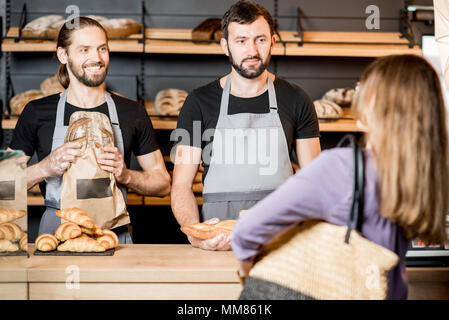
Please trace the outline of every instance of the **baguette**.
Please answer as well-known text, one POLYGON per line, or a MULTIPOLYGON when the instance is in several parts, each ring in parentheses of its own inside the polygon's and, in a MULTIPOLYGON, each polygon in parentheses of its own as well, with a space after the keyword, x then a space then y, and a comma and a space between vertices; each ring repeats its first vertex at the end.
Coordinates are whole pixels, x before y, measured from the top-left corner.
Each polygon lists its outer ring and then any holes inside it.
POLYGON ((91 229, 95 227, 95 223, 91 219, 84 211, 78 208, 69 208, 71 209, 67 209, 57 210, 56 213, 57 216, 70 222, 72 222, 78 225, 91 229))
POLYGON ((82 235, 79 237, 74 239, 70 239, 58 246, 56 250, 63 252, 67 251, 72 252, 104 252, 106 249, 101 245, 94 239, 86 235, 82 235))
POLYGON ((181 227, 181 231, 187 235, 200 239, 204 240, 213 238, 218 235, 223 233, 227 235, 230 235, 235 224, 236 220, 223 220, 216 224, 199 223, 181 227))
POLYGON ((59 225, 55 232, 55 237, 60 241, 66 241, 66 240, 75 238, 80 236, 82 232, 80 227, 78 225, 71 222, 67 222, 60 225, 59 225))
POLYGON ((100 244, 101 245, 107 250, 114 248, 116 248, 119 244, 119 240, 117 236, 113 231, 106 229, 103 230, 104 235, 96 239, 100 244))
POLYGON ((53 235, 48 233, 43 233, 37 237, 35 241, 36 249, 46 252, 55 250, 57 247, 59 242, 57 238, 53 235))
POLYGON ((3 208, 1 209, 0 210, 0 224, 12 221, 22 217, 26 215, 26 211, 22 210, 8 209, 3 208))
POLYGON ((15 252, 19 250, 19 247, 15 244, 8 240, 0 240, 0 252, 15 252))
POLYGON ((14 241, 18 241, 19 240, 23 237, 24 233, 22 229, 16 224, 14 223, 9 222, 0 225, 0 239, 2 239, 14 241))

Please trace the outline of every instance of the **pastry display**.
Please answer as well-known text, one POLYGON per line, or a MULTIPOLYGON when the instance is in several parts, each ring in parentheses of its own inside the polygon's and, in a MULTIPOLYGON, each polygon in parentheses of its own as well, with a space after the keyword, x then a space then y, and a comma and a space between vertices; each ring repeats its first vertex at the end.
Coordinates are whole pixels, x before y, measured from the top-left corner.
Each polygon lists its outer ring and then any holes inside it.
POLYGON ((18 241, 24 236, 24 232, 23 231, 17 224, 10 222, 6 223, 0 224, 0 239, 3 239, 13 241, 18 241))
POLYGON ((335 103, 329 100, 315 100, 314 103, 315 108, 317 115, 318 119, 337 119, 343 116, 343 111, 341 107, 335 103))
POLYGON ((37 237, 35 241, 36 249, 42 251, 46 252, 56 250, 57 247, 59 243, 58 239, 53 235, 48 233, 43 233, 37 237))
POLYGON ((68 209, 57 210, 56 215, 61 218, 68 221, 84 227, 86 228, 93 229, 95 226, 95 224, 91 218, 82 210, 78 208, 72 208, 68 209))
POLYGON ((54 235, 48 233, 42 234, 36 239, 36 249, 40 251, 49 252, 49 251, 62 252, 87 253, 98 253, 115 248, 119 245, 119 240, 117 236, 113 231, 106 229, 102 229, 96 224, 91 219, 84 211, 78 208, 57 210, 56 214, 63 219, 70 221, 65 222, 58 226, 54 235))
POLYGON ((181 227, 181 231, 187 235, 203 240, 213 238, 222 233, 227 235, 231 234, 233 228, 235 224, 236 220, 224 220, 214 224, 198 223, 181 227))
POLYGON ((55 237, 60 241, 64 241, 75 238, 81 236, 82 232, 80 227, 76 224, 70 222, 66 222, 59 225, 55 232, 55 237))
POLYGON ((107 249, 98 243, 98 241, 86 235, 82 235, 78 237, 73 239, 70 239, 66 241, 57 247, 57 251, 82 252, 103 252, 107 249))
POLYGON ((9 240, 2 239, 1 241, 0 239, 0 252, 14 252, 19 251, 19 249, 18 245, 13 243, 9 240))
POLYGON ((331 101, 335 103, 341 107, 349 107, 351 104, 355 93, 355 89, 351 88, 336 88, 328 91, 323 95, 322 99, 331 101))
POLYGON ((105 229, 104 231, 103 229, 103 236, 101 236, 96 239, 100 245, 101 245, 107 250, 114 248, 116 248, 119 244, 119 240, 116 234, 113 232, 109 230, 105 229))
POLYGON ((23 210, 7 209, 3 208, 1 209, 0 210, 0 224, 12 221, 20 218, 26 215, 26 212, 23 210))

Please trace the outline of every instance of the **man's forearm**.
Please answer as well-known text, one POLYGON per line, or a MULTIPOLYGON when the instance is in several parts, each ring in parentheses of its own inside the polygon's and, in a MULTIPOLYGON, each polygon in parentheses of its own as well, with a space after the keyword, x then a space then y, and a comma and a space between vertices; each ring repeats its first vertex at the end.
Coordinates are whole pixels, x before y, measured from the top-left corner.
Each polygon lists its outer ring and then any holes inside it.
POLYGON ((48 162, 48 157, 42 160, 42 161, 28 167, 27 167, 26 171, 27 175, 27 188, 28 190, 38 183, 39 183, 48 177, 49 177, 47 170, 45 170, 47 160, 48 162))
POLYGON ((128 169, 126 169, 127 171, 125 180, 121 183, 127 187, 133 190, 142 195, 155 196, 167 196, 170 192, 170 184, 171 180, 169 174, 161 170, 156 169, 149 171, 139 171, 128 169))
POLYGON ((171 193, 171 202, 172 210, 177 221, 181 226, 197 223, 200 221, 199 216, 198 205, 193 192, 189 186, 185 185, 173 185, 171 193))

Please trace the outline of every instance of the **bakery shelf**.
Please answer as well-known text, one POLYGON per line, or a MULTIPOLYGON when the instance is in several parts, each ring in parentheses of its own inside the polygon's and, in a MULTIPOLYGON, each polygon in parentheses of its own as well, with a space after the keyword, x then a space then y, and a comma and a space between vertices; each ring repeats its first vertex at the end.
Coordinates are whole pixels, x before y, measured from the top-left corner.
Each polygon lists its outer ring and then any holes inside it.
MULTIPOLYGON (((356 57, 375 57, 393 54, 422 54, 420 47, 416 46, 409 48, 407 39, 401 37, 401 33, 389 32, 345 32, 307 31, 303 32, 303 42, 296 31, 279 31, 280 39, 273 49, 272 55, 289 56, 333 56, 356 57)), ((145 46, 140 41, 143 37, 139 34, 133 35, 126 39, 109 41, 111 52, 143 52, 153 54, 211 54, 215 55, 224 54, 218 42, 192 43, 191 29, 172 29, 146 28, 145 33, 145 46)), ((55 41, 45 40, 21 40, 17 42, 18 36, 18 27, 11 27, 2 44, 2 52, 55 52, 55 41)))
MULTIPOLYGON (((19 27, 11 27, 2 43, 2 52, 54 52, 56 48, 56 41, 50 40, 30 40, 22 39, 16 43, 16 39, 18 39, 19 31, 19 27)), ((134 52, 138 53, 143 51, 143 43, 139 43, 139 39, 143 39, 141 35, 136 34, 122 40, 109 40, 109 47, 111 52, 134 52)))
MULTIPOLYGON (((170 206, 171 202, 170 201, 170 197, 168 196, 162 198, 158 197, 143 196, 129 192, 128 197, 128 205, 139 205, 162 206, 170 206)), ((35 194, 28 194, 28 206, 44 206, 44 199, 41 195, 35 194)), ((201 196, 196 196, 196 198, 198 205, 202 205, 203 201, 201 196)))

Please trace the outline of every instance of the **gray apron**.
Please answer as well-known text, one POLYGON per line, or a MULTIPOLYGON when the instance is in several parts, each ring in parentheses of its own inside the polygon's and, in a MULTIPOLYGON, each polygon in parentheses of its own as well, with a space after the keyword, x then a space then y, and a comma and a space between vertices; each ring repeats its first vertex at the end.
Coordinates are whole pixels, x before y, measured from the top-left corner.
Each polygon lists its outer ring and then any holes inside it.
MULTIPOLYGON (((39 227, 39 234, 46 233, 54 234, 56 229, 61 223, 61 219, 56 214, 56 210, 59 210, 60 206, 62 176, 56 177, 49 177, 45 179, 46 183, 45 205, 46 209, 41 219, 39 227)), ((67 89, 61 96, 58 102, 56 116, 55 127, 52 140, 52 146, 51 151, 53 151, 64 144, 65 137, 68 126, 64 126, 64 113, 67 93, 67 89)), ((109 93, 105 92, 105 96, 108 108, 109 115, 114 133, 115 143, 121 153, 124 154, 124 146, 122 134, 120 128, 116 107, 114 102, 109 93)), ((127 228, 118 227, 116 232, 121 244, 126 244, 133 243, 129 232, 127 228)), ((127 189, 123 186, 119 185, 124 197, 125 202, 127 202, 127 189)))
POLYGON ((261 114, 243 113, 228 115, 231 75, 227 79, 223 90, 220 109, 220 113, 214 135, 210 165, 204 182, 202 215, 204 220, 217 217, 221 220, 237 218, 241 210, 250 208, 282 184, 293 174, 287 142, 279 116, 273 80, 267 77, 270 113, 261 114))

